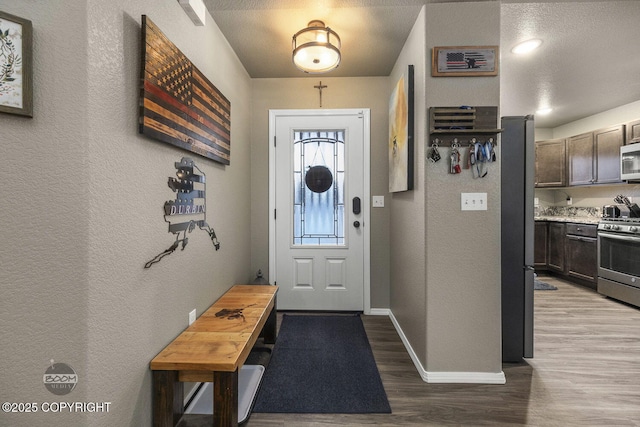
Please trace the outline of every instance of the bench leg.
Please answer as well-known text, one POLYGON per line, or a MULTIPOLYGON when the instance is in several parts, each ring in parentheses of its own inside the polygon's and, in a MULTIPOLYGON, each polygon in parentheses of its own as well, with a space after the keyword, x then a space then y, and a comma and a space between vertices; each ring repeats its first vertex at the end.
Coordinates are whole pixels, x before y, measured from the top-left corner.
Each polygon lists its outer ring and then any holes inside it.
POLYGON ((263 329, 264 339, 265 344, 275 344, 276 340, 277 332, 277 300, 274 300, 274 305, 271 312, 268 317, 263 329))
POLYGON ((213 398, 214 427, 236 427, 238 423, 238 370, 231 372, 221 372, 217 371, 213 373, 213 387, 214 385, 213 398))
POLYGON ((178 371, 152 371, 153 377, 153 427, 174 427, 180 420, 183 414, 183 383, 178 380, 178 371))

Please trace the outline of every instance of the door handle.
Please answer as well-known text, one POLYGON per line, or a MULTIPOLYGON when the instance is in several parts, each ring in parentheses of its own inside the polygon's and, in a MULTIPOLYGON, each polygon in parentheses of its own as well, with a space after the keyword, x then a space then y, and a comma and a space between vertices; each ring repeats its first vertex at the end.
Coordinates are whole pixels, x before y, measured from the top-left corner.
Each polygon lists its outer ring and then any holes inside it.
POLYGON ((361 213, 361 199, 358 197, 354 197, 352 201, 352 212, 357 215, 361 213))
POLYGON ((354 221, 353 225, 355 228, 359 228, 360 226, 360 222, 358 221, 354 221))

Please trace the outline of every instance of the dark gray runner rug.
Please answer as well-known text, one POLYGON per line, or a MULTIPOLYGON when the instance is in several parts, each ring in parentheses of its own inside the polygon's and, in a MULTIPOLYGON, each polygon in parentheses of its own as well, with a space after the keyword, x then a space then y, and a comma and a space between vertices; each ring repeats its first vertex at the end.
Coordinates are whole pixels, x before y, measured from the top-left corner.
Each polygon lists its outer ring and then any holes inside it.
POLYGON ((365 330, 359 315, 347 316, 309 316, 285 314, 270 361, 263 378, 253 411, 265 413, 391 413, 391 409, 379 374, 365 330))

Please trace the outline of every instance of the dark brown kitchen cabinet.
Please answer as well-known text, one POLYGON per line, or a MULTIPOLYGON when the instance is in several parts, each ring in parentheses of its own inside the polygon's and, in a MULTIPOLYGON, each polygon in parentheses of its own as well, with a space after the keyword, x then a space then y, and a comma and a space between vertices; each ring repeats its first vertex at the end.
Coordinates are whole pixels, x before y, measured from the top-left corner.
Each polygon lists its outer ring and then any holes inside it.
POLYGON ((626 124, 626 144, 640 142, 640 119, 626 124))
POLYGON ((621 182, 620 177, 619 148, 625 143, 625 125, 620 125, 578 135, 568 138, 567 146, 569 185, 582 185, 612 183, 621 182))
POLYGON ((566 186, 566 139, 554 139, 556 140, 537 141, 535 144, 535 186, 539 188, 552 187, 561 187, 566 186))
POLYGON ((548 222, 548 239, 547 262, 548 268, 560 273, 565 273, 565 224, 558 222, 548 222))
POLYGON ((620 125, 609 128, 600 130, 594 132, 595 183, 617 183, 621 182, 620 173, 620 147, 624 146, 625 136, 625 125, 620 125))
POLYGON ((573 136, 568 139, 568 156, 569 178, 569 185, 579 185, 592 184, 594 180, 594 170, 593 165, 594 161, 593 148, 593 133, 589 132, 584 134, 573 136))
POLYGON ((534 231, 534 267, 537 269, 546 269, 547 265, 548 232, 548 223, 545 221, 536 221, 534 231))
POLYGON ((597 276, 597 225, 573 224, 566 224, 566 244, 565 248, 566 260, 566 271, 568 276, 579 280, 580 283, 590 287, 596 290, 597 276))

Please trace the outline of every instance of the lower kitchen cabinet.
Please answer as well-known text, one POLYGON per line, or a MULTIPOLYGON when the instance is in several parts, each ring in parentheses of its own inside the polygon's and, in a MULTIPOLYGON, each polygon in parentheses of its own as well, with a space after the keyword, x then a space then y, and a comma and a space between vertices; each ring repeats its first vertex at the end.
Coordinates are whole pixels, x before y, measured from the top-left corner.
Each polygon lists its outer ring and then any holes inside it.
POLYGON ((548 223, 545 221, 536 221, 534 231, 534 267, 537 269, 546 269, 547 265, 548 232, 548 223))
POLYGON ((596 290, 597 284, 597 225, 567 224, 566 228, 567 232, 565 245, 566 263, 567 275, 596 290))
POLYGON ((547 221, 536 221, 534 236, 534 262, 536 270, 547 270, 555 273, 570 281, 593 289, 597 288, 597 224, 584 224, 547 221))
POLYGON ((549 222, 548 227, 548 258, 547 265, 550 270, 561 273, 565 273, 565 223, 557 222, 549 222))

